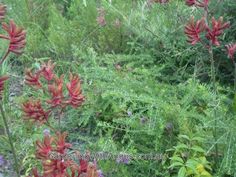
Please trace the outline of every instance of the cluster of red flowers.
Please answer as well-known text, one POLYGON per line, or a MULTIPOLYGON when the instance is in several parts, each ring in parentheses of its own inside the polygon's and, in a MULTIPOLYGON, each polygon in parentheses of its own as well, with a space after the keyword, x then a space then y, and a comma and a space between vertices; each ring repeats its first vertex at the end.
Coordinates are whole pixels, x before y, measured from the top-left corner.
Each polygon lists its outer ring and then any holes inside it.
POLYGON ((234 63, 234 56, 236 52, 236 43, 232 44, 233 43, 226 45, 227 50, 228 54, 228 56, 234 63))
MULTIPOLYGON (((189 22, 185 27, 185 34, 186 34, 188 38, 188 42, 194 45, 198 42, 203 42, 201 39, 201 34, 204 34, 206 39, 210 42, 210 44, 218 46, 220 45, 220 42, 218 41, 218 37, 222 35, 224 30, 228 28, 229 28, 230 24, 229 22, 223 22, 223 17, 221 17, 217 20, 213 17, 212 16, 211 25, 208 25, 206 22, 206 17, 204 17, 200 20, 194 21, 194 17, 191 17, 190 21, 189 22)), ((187 0, 185 1, 188 6, 195 6, 203 8, 208 14, 208 10, 209 0, 187 0)), ((206 46, 209 46, 209 44, 206 44, 206 46)))
MULTIPOLYGON (((185 34, 187 35, 188 39, 187 41, 193 45, 194 45, 199 42, 203 43, 208 48, 210 44, 214 45, 219 46, 220 44, 218 37, 222 35, 225 29, 229 28, 231 23, 227 22, 223 22, 223 17, 220 17, 217 21, 213 16, 212 18, 210 27, 206 22, 206 17, 204 17, 200 20, 194 21, 194 17, 191 17, 190 21, 189 22, 185 27, 185 34), (201 37, 205 35, 205 39, 206 39, 210 42, 207 44, 205 44, 201 37)), ((186 5, 191 6, 196 6, 202 8, 208 13, 209 0, 186 0, 186 5)), ((228 53, 228 57, 234 62, 234 55, 236 51, 236 44, 235 44, 229 43, 231 44, 226 45, 227 53, 228 53)))
POLYGON ((41 160, 42 162, 43 170, 42 175, 40 175, 37 169, 33 169, 33 175, 30 177, 86 177, 99 177, 99 171, 101 170, 97 170, 97 168, 96 164, 90 162, 89 163, 87 159, 79 159, 80 163, 79 165, 72 159, 68 158, 64 158, 67 157, 67 152, 72 146, 71 144, 67 143, 66 142, 67 133, 63 133, 57 132, 55 138, 49 135, 45 135, 43 141, 39 141, 39 139, 36 143, 36 158, 41 160), (56 153, 55 157, 51 157, 53 153, 56 153))
POLYGON ((26 119, 32 120, 41 124, 46 122, 48 119, 48 117, 52 110, 57 107, 64 109, 65 107, 70 105, 74 108, 81 106, 85 99, 82 94, 80 80, 79 76, 77 75, 70 74, 69 81, 66 85, 67 95, 64 95, 64 75, 57 77, 54 71, 55 63, 52 63, 50 59, 47 63, 42 64, 39 70, 32 72, 30 69, 26 70, 25 83, 31 86, 36 89, 42 89, 43 93, 48 95, 50 97, 45 102, 48 108, 46 112, 43 108, 42 104, 40 100, 36 101, 31 100, 24 103, 22 107, 23 107, 23 111, 26 119))
POLYGON ((3 35, 0 36, 0 38, 6 39, 10 41, 9 47, 8 48, 8 52, 11 52, 17 54, 22 54, 24 48, 26 44, 26 31, 22 28, 17 26, 13 20, 10 20, 10 21, 9 25, 5 23, 2 23, 2 27, 8 34, 7 36, 3 35))
MULTIPOLYGON (((26 39, 26 33, 24 29, 19 27, 15 24, 13 20, 10 20, 10 24, 9 26, 4 22, 2 23, 2 27, 8 34, 9 35, 4 35, 0 34, 0 38, 5 39, 10 41, 7 52, 5 54, 0 61, 0 65, 2 64, 5 59, 6 59, 10 52, 17 54, 21 54, 23 52, 23 48, 25 47, 26 42, 25 37, 26 39)), ((0 76, 0 99, 2 98, 2 94, 4 87, 4 83, 8 78, 8 76, 0 76)), ((0 4, 0 20, 2 20, 5 18, 6 10, 6 6, 2 4, 0 4)))
POLYGON ((194 21, 194 17, 191 17, 190 21, 189 22, 185 27, 185 34, 186 34, 188 38, 188 42, 194 45, 198 42, 202 42, 201 39, 201 34, 204 33, 206 38, 207 39, 214 45, 219 46, 220 44, 218 40, 218 37, 223 34, 223 30, 224 30, 230 26, 229 22, 227 22, 223 23, 223 17, 220 17, 217 21, 213 16, 212 20, 211 27, 207 25, 204 18, 203 18, 200 20, 194 21))

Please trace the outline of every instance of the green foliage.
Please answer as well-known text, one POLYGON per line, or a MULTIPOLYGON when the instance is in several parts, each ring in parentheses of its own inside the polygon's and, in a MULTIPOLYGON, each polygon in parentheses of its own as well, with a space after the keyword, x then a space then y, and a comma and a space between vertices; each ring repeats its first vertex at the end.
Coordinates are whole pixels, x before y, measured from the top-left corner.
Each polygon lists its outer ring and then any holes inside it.
POLYGON ((212 170, 211 169, 210 164, 207 160, 205 156, 206 151, 202 148, 200 142, 201 144, 203 140, 201 137, 195 136, 190 137, 186 135, 179 135, 179 143, 172 149, 174 152, 173 156, 171 158, 171 165, 168 167, 171 169, 178 169, 178 177, 192 176, 199 177, 209 177, 213 176, 208 172, 212 170))
MULTIPOLYGON (((155 4, 151 7, 147 7, 145 0, 131 1, 112 0, 112 2, 105 0, 98 1, 94 0, 27 0, 23 1, 7 0, 6 2, 9 6, 9 12, 16 22, 27 29, 27 46, 24 54, 13 63, 11 68, 4 67, 1 73, 10 72, 22 78, 25 67, 37 68, 40 62, 52 58, 57 64, 59 74, 77 73, 81 76, 83 93, 86 97, 86 101, 81 109, 69 110, 62 120, 62 129, 69 132, 70 141, 76 149, 83 150, 89 149, 93 152, 100 151, 107 151, 115 154, 121 152, 135 155, 149 153, 161 154, 161 158, 157 160, 134 160, 127 164, 117 164, 115 160, 98 161, 99 166, 104 172, 106 176, 162 176, 169 177, 176 176, 180 177, 185 176, 207 177, 214 176, 236 176, 236 142, 235 101, 232 84, 233 76, 233 68, 222 48, 217 48, 216 60, 218 88, 217 108, 218 122, 218 141, 213 140, 213 95, 209 81, 210 61, 205 51, 199 47, 188 47, 183 31, 184 25, 188 20, 189 16, 193 14, 198 16, 198 10, 194 8, 186 8, 183 1, 172 1, 168 4, 155 4), (98 25, 96 19, 98 15, 97 8, 102 7, 106 10, 106 26, 102 27, 98 25), (220 166, 215 168, 213 147, 217 143, 219 144, 220 160, 220 166), (118 18, 122 25, 118 28, 114 24, 118 18)), ((24 87, 21 96, 10 98, 14 101, 6 108, 9 113, 11 129, 22 166, 22 172, 26 177, 37 163, 34 158, 34 143, 42 134, 44 127, 36 128, 22 120, 20 105, 25 98, 32 95, 32 91, 24 87)), ((236 4, 231 0, 223 1, 221 11, 215 16, 223 15, 231 22, 232 30, 227 31, 223 38, 225 42, 235 41, 235 10, 236 4)), ((1 120, 0 122, 0 154, 10 154, 1 120)), ((21 84, 17 78, 13 82, 21 84)))

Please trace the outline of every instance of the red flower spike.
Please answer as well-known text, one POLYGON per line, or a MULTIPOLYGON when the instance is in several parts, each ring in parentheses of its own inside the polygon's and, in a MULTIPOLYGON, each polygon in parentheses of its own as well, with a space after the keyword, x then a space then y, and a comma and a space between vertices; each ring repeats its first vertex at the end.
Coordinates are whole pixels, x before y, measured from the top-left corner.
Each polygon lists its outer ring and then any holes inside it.
POLYGON ((234 60, 234 55, 236 52, 236 43, 232 44, 233 43, 226 45, 228 56, 233 62, 234 60))
POLYGON ((78 173, 79 175, 87 172, 88 161, 86 160, 81 159, 79 160, 80 164, 80 165, 78 173))
POLYGON ((217 22, 213 16, 212 21, 212 28, 211 30, 208 26, 207 29, 207 31, 206 38, 211 41, 212 44, 217 46, 221 45, 220 44, 217 37, 218 37, 222 34, 224 29, 229 28, 230 24, 229 22, 223 23, 223 17, 220 17, 217 22))
POLYGON ((76 107, 75 108, 79 106, 83 103, 85 99, 83 95, 82 94, 80 82, 80 79, 78 75, 74 75, 70 74, 70 83, 66 83, 67 89, 69 93, 70 98, 66 103, 70 104, 72 107, 76 107))
POLYGON ((1 76, 0 79, 0 101, 2 98, 2 94, 4 90, 4 82, 10 77, 6 76, 1 76))
POLYGON ((55 63, 52 64, 52 62, 50 59, 47 63, 43 63, 41 67, 41 71, 42 71, 41 73, 44 78, 48 81, 51 81, 53 79, 54 75, 53 71, 55 66, 55 63))
POLYGON ((76 172, 74 171, 78 170, 78 167, 75 162, 68 160, 67 161, 63 160, 46 160, 48 161, 43 161, 43 165, 44 175, 46 177, 70 177, 69 173, 66 171, 72 170, 72 172, 76 172))
POLYGON ((8 49, 9 52, 12 52, 19 55, 23 53, 23 50, 26 44, 26 31, 22 28, 18 27, 13 20, 10 20, 10 24, 8 26, 6 23, 2 23, 2 27, 8 34, 8 36, 1 35, 0 38, 3 38, 9 40, 10 42, 8 49))
POLYGON ((48 85, 48 89, 51 94, 52 97, 51 100, 49 100, 46 102, 50 104, 54 107, 55 107, 62 104, 63 94, 63 77, 64 77, 62 74, 60 78, 55 78, 55 82, 53 83, 54 84, 48 85))
POLYGON ((187 41, 193 45, 194 45, 201 40, 200 37, 200 33, 204 31, 206 27, 205 22, 205 21, 202 17, 202 19, 197 21, 195 25, 194 18, 195 17, 191 17, 190 21, 189 22, 185 27, 185 34, 187 35, 188 39, 187 41))
POLYGON ((59 160, 51 160, 47 161, 43 161, 43 164, 44 176, 55 177, 65 177, 67 166, 67 164, 63 162, 65 161, 59 160))
POLYGON ((0 5, 0 20, 3 20, 5 17, 6 11, 6 7, 8 6, 1 4, 0 5))
POLYGON ((54 139, 52 139, 54 138, 48 135, 46 135, 45 137, 44 135, 44 139, 41 143, 41 141, 36 141, 36 156, 38 159, 47 160, 49 159, 49 154, 53 149, 52 144, 54 139))
POLYGON ((40 72, 38 72, 34 74, 33 75, 30 69, 27 69, 25 73, 25 83, 28 85, 35 87, 37 89, 42 88, 42 86, 39 79, 40 79, 40 72))
POLYGON ((47 111, 47 112, 43 109, 40 101, 39 100, 37 101, 28 101, 24 103, 23 102, 22 109, 23 110, 25 119, 30 120, 32 120, 34 122, 39 122, 37 123, 42 124, 46 122, 47 122, 49 115, 50 111, 47 111))
POLYGON ((68 134, 65 132, 63 133, 57 132, 57 137, 55 141, 56 145, 56 151, 59 153, 64 154, 66 149, 70 148, 72 145, 68 143, 65 142, 66 138, 68 134))

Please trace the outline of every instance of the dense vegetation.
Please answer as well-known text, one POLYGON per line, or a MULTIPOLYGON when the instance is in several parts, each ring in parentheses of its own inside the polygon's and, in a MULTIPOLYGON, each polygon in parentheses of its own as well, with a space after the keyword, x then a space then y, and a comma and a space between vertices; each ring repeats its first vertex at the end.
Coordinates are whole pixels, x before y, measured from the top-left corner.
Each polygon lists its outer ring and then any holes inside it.
MULTIPOLYGON (((23 0, 6 0, 2 3, 7 5, 7 14, 4 20, 8 23, 10 19, 14 19, 15 23, 26 30, 26 44, 23 53, 19 56, 10 54, 1 66, 0 75, 7 73, 10 77, 5 84, 3 103, 17 156, 18 165, 22 176, 30 176, 33 168, 37 167, 41 172, 42 168, 40 161, 35 156, 35 142, 44 138, 45 130, 49 131, 48 124, 36 125, 30 121, 25 120, 25 116, 22 104, 33 98, 47 100, 46 92, 30 88, 25 82, 26 68, 30 68, 33 73, 50 60, 55 64, 54 72, 58 76, 64 74, 64 83, 71 81, 70 73, 78 74, 81 81, 81 88, 84 99, 80 98, 83 105, 70 103, 70 107, 63 107, 64 114, 56 109, 49 121, 51 126, 63 132, 68 132, 67 141, 73 145, 70 152, 108 152, 114 154, 126 153, 134 156, 153 153, 158 156, 154 161, 144 157, 139 159, 97 160, 97 167, 102 170, 104 176, 111 177, 182 177, 186 176, 203 177, 217 176, 222 177, 232 177, 236 175, 236 120, 235 71, 234 56, 229 59, 225 45, 236 42, 236 0, 209 0, 209 9, 214 9, 208 13, 218 20, 220 16, 224 16, 224 22, 230 22, 230 27, 225 28, 222 34, 219 38, 220 46, 209 43, 209 51, 199 43, 192 45, 187 42, 185 27, 191 16, 201 20, 203 11, 201 7, 187 6, 184 0, 170 0, 163 3, 152 0, 23 0), (213 64, 209 52, 214 51, 213 64)), ((12 171, 4 167, 14 168, 12 152, 7 135, 4 131, 4 122, 0 118, 0 177, 3 170, 13 176, 12 171)), ((8 43, 2 40, 0 51, 7 49, 8 43)), ((48 133, 54 135, 51 129, 48 133)), ((1 28, 1 35, 5 31, 1 28)))

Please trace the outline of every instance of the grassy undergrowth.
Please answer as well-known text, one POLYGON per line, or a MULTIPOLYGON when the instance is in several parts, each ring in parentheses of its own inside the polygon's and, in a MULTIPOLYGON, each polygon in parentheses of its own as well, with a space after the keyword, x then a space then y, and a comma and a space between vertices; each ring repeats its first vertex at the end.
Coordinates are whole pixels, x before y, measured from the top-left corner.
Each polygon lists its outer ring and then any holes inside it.
MULTIPOLYGON (((119 163, 115 160, 103 160, 97 161, 105 176, 111 177, 144 177, 168 177, 181 176, 182 166, 188 170, 183 176, 223 176, 236 176, 236 125, 235 114, 236 110, 233 87, 233 69, 225 54, 224 49, 217 48, 216 63, 218 96, 216 101, 217 121, 217 142, 213 137, 214 122, 212 101, 214 97, 210 80, 210 62, 205 51, 200 48, 187 47, 183 29, 190 13, 199 17, 199 12, 195 8, 187 9, 182 1, 174 1, 166 5, 157 4, 147 8, 146 1, 130 1, 124 2, 120 0, 108 1, 90 1, 70 0, 64 1, 52 0, 48 1, 42 0, 17 2, 12 0, 5 0, 10 7, 9 13, 21 24, 27 28, 27 46, 24 54, 17 59, 12 58, 7 62, 11 67, 5 69, 12 73, 12 79, 8 83, 9 90, 4 94, 9 96, 10 106, 5 108, 10 117, 9 121, 22 171, 23 176, 29 175, 33 167, 40 165, 35 159, 34 142, 42 137, 45 126, 37 127, 22 120, 21 104, 26 98, 35 94, 23 84, 23 75, 25 67, 38 69, 40 63, 50 59, 57 63, 57 74, 79 73, 82 83, 82 89, 86 99, 85 103, 78 109, 68 109, 67 113, 63 115, 61 126, 63 130, 69 132, 69 142, 73 144, 74 148, 84 152, 88 149, 93 152, 104 151, 116 154, 121 152, 134 155, 151 153, 158 154, 159 160, 130 160, 127 164, 119 163), (103 27, 99 26, 96 21, 98 6, 106 9, 107 25, 103 27), (219 165, 215 164, 215 144, 219 145, 219 165), (120 27, 114 26, 115 20, 120 20, 120 27)), ((4 131, 3 124, 0 119, 0 156, 2 153, 7 160, 12 158, 4 131)), ((221 13, 225 14, 227 19, 232 21, 233 30, 235 31, 235 14, 226 12, 228 7, 233 13, 236 5, 229 0, 224 2, 225 8, 221 7, 221 13)), ((236 40, 231 31, 225 34, 224 39, 236 40)), ((57 122, 54 126, 58 126, 57 122)))

